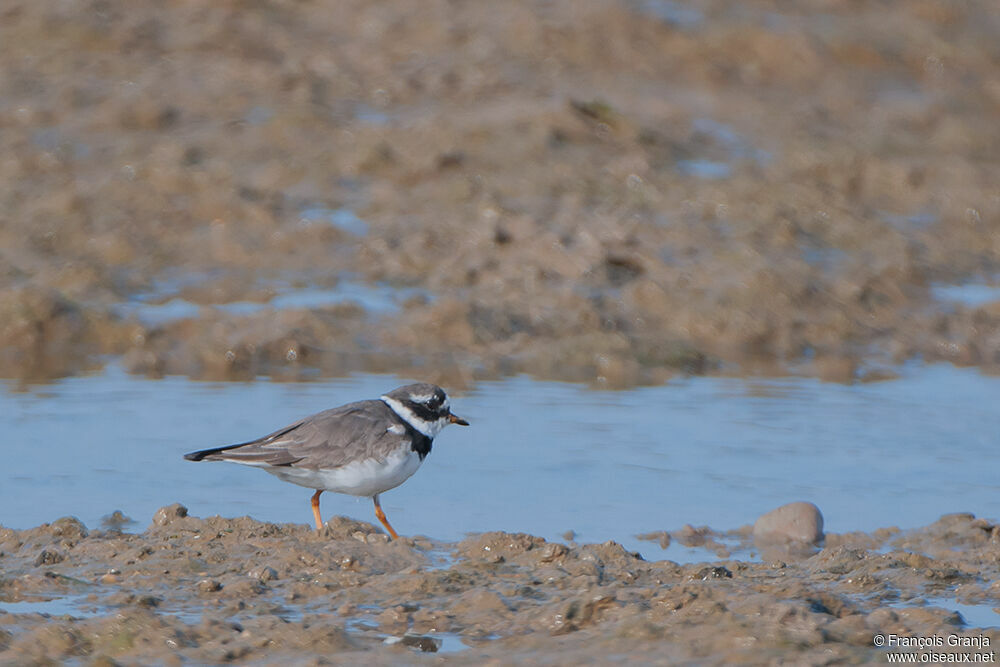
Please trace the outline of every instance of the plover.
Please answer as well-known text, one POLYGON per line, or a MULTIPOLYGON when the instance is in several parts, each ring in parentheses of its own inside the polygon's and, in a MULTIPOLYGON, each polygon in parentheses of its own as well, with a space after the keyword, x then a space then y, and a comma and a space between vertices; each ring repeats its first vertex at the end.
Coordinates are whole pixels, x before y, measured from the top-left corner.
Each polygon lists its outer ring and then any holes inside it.
POLYGON ((316 490, 311 501, 317 531, 323 527, 318 500, 322 492, 327 491, 372 498, 376 516, 394 540, 398 537, 381 508, 379 494, 398 486, 414 474, 431 450, 433 439, 449 424, 469 425, 467 421, 451 413, 449 400, 444 390, 434 384, 418 383, 401 387, 381 396, 379 400, 365 400, 320 412, 253 441, 187 453, 183 458, 193 461, 227 461, 261 468, 283 480, 316 490))

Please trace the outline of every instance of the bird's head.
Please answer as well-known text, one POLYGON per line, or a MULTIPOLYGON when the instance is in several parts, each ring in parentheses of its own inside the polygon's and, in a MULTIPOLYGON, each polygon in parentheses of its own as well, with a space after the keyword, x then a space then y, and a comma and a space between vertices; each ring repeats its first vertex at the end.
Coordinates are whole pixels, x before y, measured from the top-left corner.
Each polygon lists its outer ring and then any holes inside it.
POLYGON ((444 427, 450 424, 469 425, 467 421, 451 413, 449 400, 445 392, 441 387, 427 383, 418 383, 400 387, 382 396, 381 399, 402 419, 411 425, 414 429, 430 438, 434 438, 444 427))

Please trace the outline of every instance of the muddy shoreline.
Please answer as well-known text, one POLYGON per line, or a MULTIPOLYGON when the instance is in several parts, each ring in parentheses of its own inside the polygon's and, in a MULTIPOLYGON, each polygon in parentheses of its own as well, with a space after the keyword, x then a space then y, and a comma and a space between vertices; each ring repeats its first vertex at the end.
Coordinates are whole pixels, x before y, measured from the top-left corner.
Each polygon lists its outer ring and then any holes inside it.
MULTIPOLYGON (((557 0, 498 3, 410 2, 106 3, 6 2, 0 13, 0 251, 0 376, 29 386, 118 364, 134 375, 204 379, 304 381, 364 371, 432 381, 458 391, 481 381, 520 373, 614 389, 661 384, 680 374, 799 374, 845 383, 893 378, 899 363, 944 361, 1000 372, 1000 17, 988 0, 890 0, 880 3, 557 0)), ((144 532, 88 527, 69 517, 27 530, 0 530, 0 664, 248 664, 669 662, 884 662, 874 635, 1000 638, 963 621, 955 610, 1000 605, 997 526, 968 515, 949 515, 922 529, 828 536, 824 550, 806 559, 760 562, 736 553, 695 565, 644 561, 615 544, 555 544, 524 534, 484 534, 451 544, 418 537, 390 543, 371 525, 337 518, 322 536, 301 525, 187 516, 166 507, 144 532)), ((680 529, 650 525, 653 540, 696 539, 680 529)))
MULTIPOLYGON (((948 515, 922 529, 827 535, 825 546, 813 555, 782 560, 726 557, 682 566, 668 560, 650 562, 612 542, 592 544, 550 542, 525 534, 485 533, 451 544, 413 536, 392 542, 371 524, 335 516, 320 535, 304 525, 262 523, 249 518, 194 518, 178 503, 160 509, 144 532, 121 532, 126 517, 111 517, 100 530, 89 530, 71 516, 29 530, 0 530, 0 663, 27 664, 74 661, 84 664, 285 664, 392 664, 413 662, 556 664, 617 661, 770 664, 884 663, 886 651, 872 645, 875 634, 950 638, 998 647, 1000 628, 981 629, 953 609, 1000 607, 1000 527, 968 514, 948 515)), ((675 539, 693 540, 691 527, 674 533, 675 539)), ((711 542, 720 532, 701 530, 698 538, 711 542)))
POLYGON ((271 3, 198 6, 141 2, 124 11, 101 3, 14 2, 3 9, 0 79, 0 376, 33 382, 85 372, 115 356, 134 373, 218 379, 303 379, 385 369, 455 387, 516 372, 616 388, 661 383, 677 373, 798 373, 843 382, 891 378, 893 365, 912 358, 1000 369, 1000 295, 972 302, 940 299, 937 286, 971 284, 996 291, 1000 267, 1000 146, 994 123, 1000 103, 1000 27, 990 2, 896 1, 873 6, 815 1, 788 7, 757 3, 572 2, 465 4, 271 3))

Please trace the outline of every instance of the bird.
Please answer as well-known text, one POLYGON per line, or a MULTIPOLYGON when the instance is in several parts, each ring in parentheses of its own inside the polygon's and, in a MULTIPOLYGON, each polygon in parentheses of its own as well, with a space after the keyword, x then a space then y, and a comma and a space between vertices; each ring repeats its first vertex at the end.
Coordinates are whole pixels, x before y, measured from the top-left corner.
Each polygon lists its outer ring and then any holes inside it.
POLYGON ((358 401, 311 415, 260 438, 242 443, 190 452, 183 457, 191 461, 225 461, 258 467, 285 481, 315 490, 311 503, 317 531, 323 528, 319 501, 320 495, 325 491, 372 498, 376 516, 394 540, 399 537, 389 522, 380 504, 380 494, 400 485, 416 472, 431 450, 433 439, 449 424, 468 426, 469 422, 451 412, 449 399, 442 387, 427 383, 416 383, 399 387, 375 399, 358 401))

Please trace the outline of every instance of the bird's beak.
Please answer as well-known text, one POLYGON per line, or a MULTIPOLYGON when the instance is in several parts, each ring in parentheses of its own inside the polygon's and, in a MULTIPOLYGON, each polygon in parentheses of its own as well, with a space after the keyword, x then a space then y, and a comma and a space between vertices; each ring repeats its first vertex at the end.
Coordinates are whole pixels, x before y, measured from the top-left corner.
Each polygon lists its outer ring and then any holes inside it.
POLYGON ((466 420, 457 416, 453 414, 449 414, 449 423, 462 425, 467 426, 470 424, 466 420))

